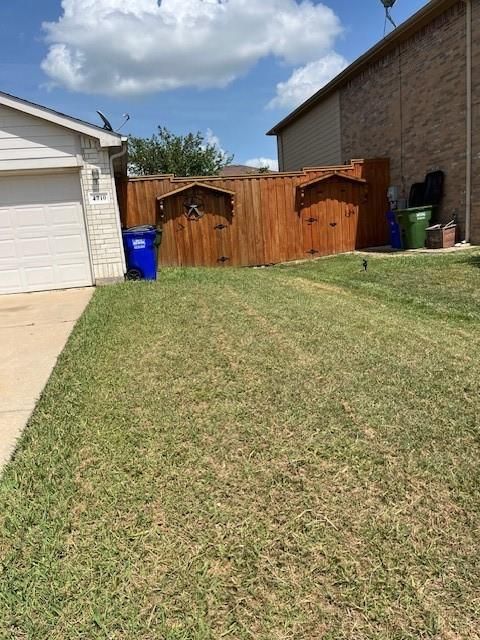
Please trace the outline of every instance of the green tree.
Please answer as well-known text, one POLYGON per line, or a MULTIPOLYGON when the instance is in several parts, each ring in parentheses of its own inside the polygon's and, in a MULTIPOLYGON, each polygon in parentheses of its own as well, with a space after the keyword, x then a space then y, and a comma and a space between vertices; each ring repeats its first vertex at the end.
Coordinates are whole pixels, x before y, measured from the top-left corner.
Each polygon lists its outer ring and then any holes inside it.
POLYGON ((218 175, 223 168, 232 162, 233 156, 228 155, 214 144, 207 143, 204 136, 199 132, 195 134, 191 133, 184 136, 174 134, 163 127, 158 127, 158 133, 154 134, 149 138, 129 136, 129 174, 138 176, 165 173, 170 173, 183 177, 209 175, 218 175))

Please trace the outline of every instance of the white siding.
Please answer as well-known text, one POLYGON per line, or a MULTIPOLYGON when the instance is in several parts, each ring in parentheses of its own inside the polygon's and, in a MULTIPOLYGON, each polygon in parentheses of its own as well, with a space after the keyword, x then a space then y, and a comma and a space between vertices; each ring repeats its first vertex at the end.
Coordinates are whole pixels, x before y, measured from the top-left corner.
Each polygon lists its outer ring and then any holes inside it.
POLYGON ((340 94, 336 92, 324 101, 316 105, 304 114, 299 115, 297 119, 280 132, 278 138, 280 170, 285 171, 297 171, 307 167, 327 165, 337 165, 343 162, 341 155, 341 131, 340 94))
POLYGON ((64 128, 4 106, 0 106, 0 171, 69 166, 79 165, 77 156, 81 153, 79 135, 64 128))

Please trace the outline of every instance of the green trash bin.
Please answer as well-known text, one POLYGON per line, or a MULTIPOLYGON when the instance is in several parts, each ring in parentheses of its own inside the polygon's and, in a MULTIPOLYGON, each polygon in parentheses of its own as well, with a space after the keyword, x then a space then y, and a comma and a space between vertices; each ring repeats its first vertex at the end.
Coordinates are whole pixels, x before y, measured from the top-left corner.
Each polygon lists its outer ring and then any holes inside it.
POLYGON ((432 211, 433 207, 428 206, 412 208, 395 211, 397 221, 400 226, 402 235, 403 245, 404 249, 413 249, 425 247, 426 241, 426 230, 429 226, 432 215, 432 211))

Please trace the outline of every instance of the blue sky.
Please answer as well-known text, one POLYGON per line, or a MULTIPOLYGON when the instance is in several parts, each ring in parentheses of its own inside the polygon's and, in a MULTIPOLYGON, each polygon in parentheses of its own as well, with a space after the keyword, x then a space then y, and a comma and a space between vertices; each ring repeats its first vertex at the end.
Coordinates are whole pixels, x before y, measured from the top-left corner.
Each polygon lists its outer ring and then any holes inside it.
MULTIPOLYGON (((360 55, 383 36, 384 13, 379 0, 324 0, 309 7, 294 0, 228 0, 218 16, 216 0, 164 0, 163 10, 173 10, 175 25, 166 13, 160 14, 155 0, 64 0, 63 7, 60 0, 0 0, 0 89, 90 121, 96 122, 96 108, 106 112, 115 126, 121 122, 123 113, 128 112, 132 118, 124 132, 148 136, 161 124, 178 133, 211 130, 224 148, 235 155, 235 162, 242 163, 254 158, 276 158, 275 140, 264 135, 266 131, 289 112, 304 94, 360 55), (111 13, 124 5, 134 6, 134 14, 111 13), (48 31, 41 27, 46 21, 54 25, 48 31), (60 22, 66 8, 69 15, 60 22)), ((392 13, 399 24, 425 4, 427 0, 398 0, 392 13)))

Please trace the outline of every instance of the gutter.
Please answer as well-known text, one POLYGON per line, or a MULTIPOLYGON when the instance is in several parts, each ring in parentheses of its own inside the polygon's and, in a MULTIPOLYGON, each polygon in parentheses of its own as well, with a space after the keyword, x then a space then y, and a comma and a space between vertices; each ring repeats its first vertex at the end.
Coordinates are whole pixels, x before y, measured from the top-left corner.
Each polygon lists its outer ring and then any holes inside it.
POLYGON ((126 142, 127 138, 122 138, 122 148, 120 152, 110 155, 110 168, 114 187, 115 185, 114 204, 116 212, 117 230, 121 248, 122 264, 122 266, 125 274, 127 271, 125 253, 123 249, 123 238, 121 224, 121 217, 119 205, 118 200, 118 196, 115 179, 114 168, 113 164, 115 160, 125 156, 128 151, 128 147, 126 142))
POLYGON ((465 226, 465 242, 469 244, 471 233, 472 188, 472 164, 473 160, 472 145, 473 118, 472 111, 472 14, 472 0, 465 0, 466 4, 466 103, 466 168, 466 203, 465 226))

